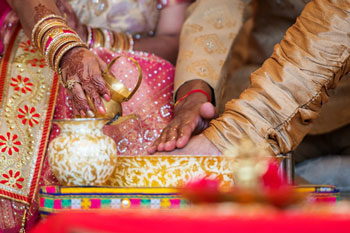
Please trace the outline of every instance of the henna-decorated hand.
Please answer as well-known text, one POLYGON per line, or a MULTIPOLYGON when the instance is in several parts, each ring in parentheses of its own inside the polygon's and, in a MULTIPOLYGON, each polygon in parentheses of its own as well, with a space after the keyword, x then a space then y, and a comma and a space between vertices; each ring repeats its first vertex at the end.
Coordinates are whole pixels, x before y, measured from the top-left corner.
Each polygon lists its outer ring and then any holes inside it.
POLYGON ((171 151, 177 148, 182 148, 186 146, 190 139, 192 135, 200 133, 209 126, 209 121, 214 118, 217 114, 214 106, 210 103, 205 95, 201 93, 193 93, 184 99, 175 106, 174 114, 176 114, 174 118, 163 131, 159 138, 147 149, 148 153, 152 154, 158 151, 171 151))
POLYGON ((89 96, 96 109, 102 114, 106 112, 100 96, 103 96, 104 100, 110 101, 110 93, 102 76, 102 72, 106 69, 106 64, 98 57, 88 49, 82 47, 78 47, 70 50, 64 55, 61 61, 62 81, 65 83, 73 99, 73 108, 74 114, 84 117, 86 116, 93 117, 94 115, 88 103, 86 96, 89 96))

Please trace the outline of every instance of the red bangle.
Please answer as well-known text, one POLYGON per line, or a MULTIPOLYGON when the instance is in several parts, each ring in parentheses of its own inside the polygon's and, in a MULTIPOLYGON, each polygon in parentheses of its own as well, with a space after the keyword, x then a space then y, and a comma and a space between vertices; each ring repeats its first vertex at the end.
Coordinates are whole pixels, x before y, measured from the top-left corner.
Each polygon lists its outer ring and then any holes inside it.
POLYGON ((205 95, 206 95, 206 96, 208 100, 208 102, 211 102, 211 98, 210 98, 209 94, 202 90, 198 89, 193 89, 195 90, 192 90, 187 93, 178 100, 176 102, 174 105, 175 106, 184 99, 188 97, 190 95, 194 93, 199 92, 205 95))

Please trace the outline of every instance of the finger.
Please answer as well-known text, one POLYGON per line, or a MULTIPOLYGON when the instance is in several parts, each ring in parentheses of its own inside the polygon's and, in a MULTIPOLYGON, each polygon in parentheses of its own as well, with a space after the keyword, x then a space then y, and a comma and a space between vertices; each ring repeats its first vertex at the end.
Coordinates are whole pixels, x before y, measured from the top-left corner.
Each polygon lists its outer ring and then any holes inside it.
POLYGON ((95 87, 98 93, 101 95, 108 101, 110 100, 110 92, 102 76, 102 72, 99 65, 96 64, 89 67, 89 75, 93 84, 95 87))
POLYGON ((95 74, 91 76, 92 78, 91 80, 95 87, 97 91, 105 100, 109 101, 111 99, 110 94, 110 92, 101 74, 95 74))
POLYGON ((75 101, 73 101, 73 97, 72 92, 67 90, 67 92, 69 96, 69 100, 68 104, 72 110, 74 116, 76 116, 80 115, 79 111, 76 106, 75 101))
POLYGON ((186 146, 190 139, 193 131, 190 125, 186 124, 179 129, 179 133, 180 137, 179 138, 176 142, 176 147, 178 148, 182 148, 186 146))
POLYGON ((217 114, 216 111, 215 107, 211 103, 207 102, 203 104, 202 104, 200 108, 200 116, 205 119, 211 119, 215 118, 217 114))
POLYGON ((99 57, 97 57, 98 62, 101 70, 104 71, 107 69, 107 64, 99 57))
POLYGON ((90 108, 84 92, 80 84, 76 83, 78 84, 75 84, 72 90, 71 90, 73 102, 75 107, 76 111, 80 113, 80 115, 84 117, 87 115, 91 117, 95 116, 94 115, 90 108))
POLYGON ((105 114, 106 112, 106 111, 103 104, 99 94, 98 93, 95 88, 93 84, 89 82, 84 82, 82 86, 83 89, 87 94, 90 98, 95 107, 101 114, 105 114))

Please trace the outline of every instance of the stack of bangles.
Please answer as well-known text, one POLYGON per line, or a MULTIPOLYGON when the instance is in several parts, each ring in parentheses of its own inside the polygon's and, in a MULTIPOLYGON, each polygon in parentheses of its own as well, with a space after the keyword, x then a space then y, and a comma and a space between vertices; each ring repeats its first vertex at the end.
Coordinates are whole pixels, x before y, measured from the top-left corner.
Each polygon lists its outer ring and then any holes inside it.
POLYGON ((88 34, 87 39, 87 45, 91 48, 103 47, 117 52, 126 51, 130 52, 133 51, 134 40, 130 34, 114 32, 106 29, 87 27, 88 34))
POLYGON ((58 74, 62 74, 61 73, 59 65, 62 58, 66 52, 73 48, 78 47, 83 47, 87 48, 87 46, 81 39, 76 32, 69 27, 66 22, 63 18, 57 15, 52 14, 44 17, 36 23, 32 31, 32 44, 35 45, 42 54, 51 68, 58 74))

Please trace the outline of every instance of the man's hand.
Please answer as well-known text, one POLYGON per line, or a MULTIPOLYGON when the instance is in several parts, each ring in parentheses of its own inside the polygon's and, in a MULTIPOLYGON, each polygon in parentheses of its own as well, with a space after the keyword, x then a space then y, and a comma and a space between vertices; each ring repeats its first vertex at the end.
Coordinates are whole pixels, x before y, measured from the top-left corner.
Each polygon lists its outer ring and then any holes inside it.
MULTIPOLYGON (((159 138, 154 143, 154 144, 147 149, 151 155, 157 151, 171 151, 177 148, 183 148, 189 141, 192 135, 201 133, 204 129, 208 127, 210 120, 216 117, 216 108, 210 103, 209 103, 206 95, 200 92, 196 92, 188 96, 177 104, 174 111, 174 118, 163 131, 159 138)), ((198 80, 194 80, 195 84, 191 83, 185 84, 179 91, 180 97, 185 95, 190 90, 196 89, 200 85, 206 87, 205 91, 211 95, 211 91, 208 85, 203 82, 198 80)))

